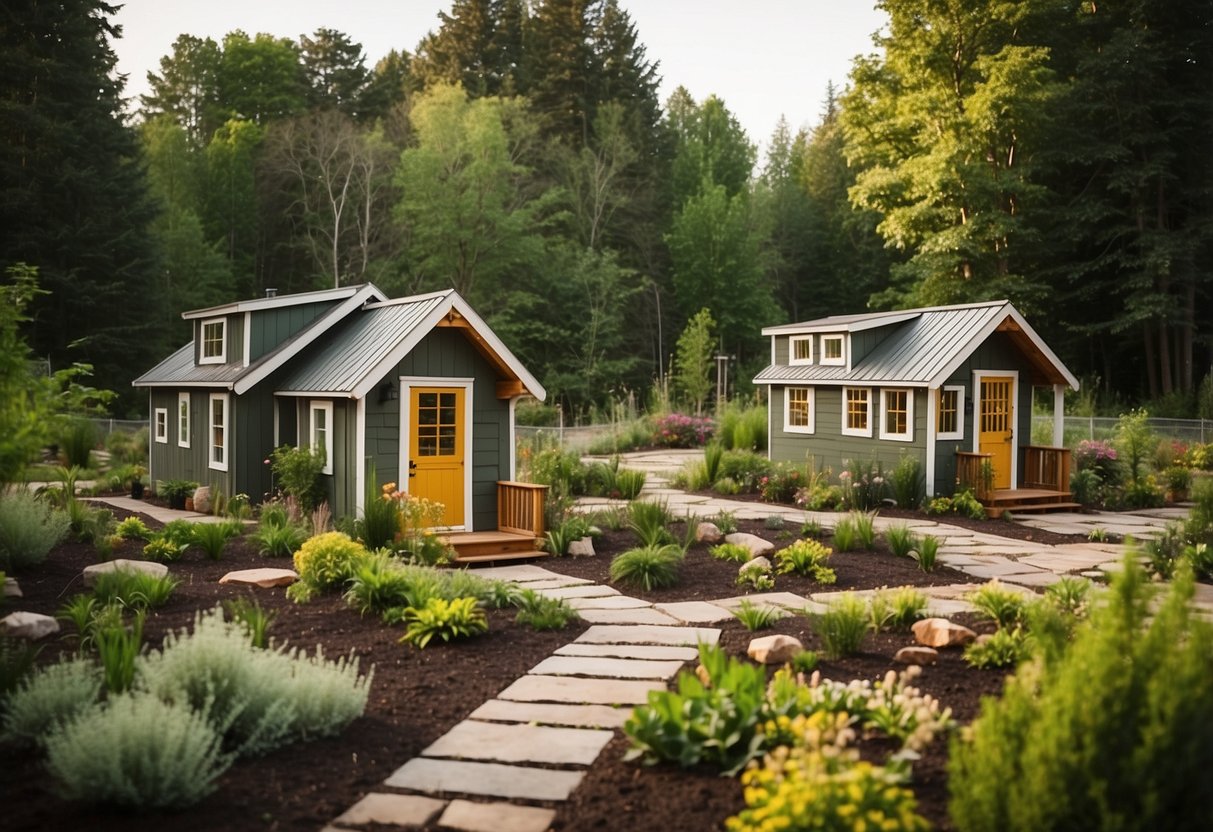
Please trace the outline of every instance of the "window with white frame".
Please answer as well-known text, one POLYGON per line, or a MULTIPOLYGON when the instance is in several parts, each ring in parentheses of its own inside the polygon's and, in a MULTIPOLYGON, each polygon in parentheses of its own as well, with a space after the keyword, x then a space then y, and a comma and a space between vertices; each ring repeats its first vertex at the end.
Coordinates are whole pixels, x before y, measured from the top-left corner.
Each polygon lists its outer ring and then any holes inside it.
POLYGON ((908 389, 881 389, 881 421, 880 438, 899 441, 913 441, 913 392, 908 389))
POLYGON ((814 389, 807 387, 790 387, 785 389, 784 412, 784 427, 787 432, 802 433, 814 433, 814 389))
POLYGON ((964 386, 945 386, 937 391, 937 438, 945 440, 960 440, 964 438, 964 424, 963 420, 964 404, 964 386))
POLYGON ((168 408, 155 408, 153 421, 155 441, 159 443, 168 443, 168 408))
POLYGON ((190 394, 187 392, 178 393, 178 447, 190 448, 191 421, 190 406, 190 394))
POLYGON ((822 335, 821 340, 821 350, 820 363, 824 365, 846 365, 845 346, 845 335, 822 335))
POLYGON ((842 401, 842 434, 846 435, 868 437, 872 437, 871 402, 871 392, 869 388, 849 387, 844 387, 842 401))
POLYGON ((813 360, 813 338, 810 334, 806 336, 794 336, 789 339, 789 364, 794 365, 801 365, 812 364, 813 360))
POLYGON ((201 338, 201 344, 199 359, 199 364, 217 364, 226 362, 226 318, 217 318, 202 321, 200 326, 201 338))
POLYGON ((332 402, 320 401, 313 401, 310 405, 310 446, 313 450, 323 454, 324 460, 323 474, 332 474, 332 436, 333 406, 332 402))
POLYGON ((208 465, 212 469, 224 471, 228 471, 228 449, 229 431, 228 396, 224 394, 211 394, 209 401, 209 435, 210 439, 208 465))

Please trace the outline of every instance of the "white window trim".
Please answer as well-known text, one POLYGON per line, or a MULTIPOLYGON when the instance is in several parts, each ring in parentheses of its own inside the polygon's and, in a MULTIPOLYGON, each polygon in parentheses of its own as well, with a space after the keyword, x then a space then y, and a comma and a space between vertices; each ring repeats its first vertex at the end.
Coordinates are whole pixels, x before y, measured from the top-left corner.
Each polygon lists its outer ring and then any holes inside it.
POLYGON ((333 471, 334 444, 333 439, 334 434, 333 427, 333 405, 332 401, 314 400, 309 402, 308 417, 309 439, 309 446, 313 451, 317 449, 319 445, 317 441, 315 415, 316 411, 323 411, 325 415, 327 441, 325 463, 321 470, 321 474, 332 475, 333 471))
POLYGON ((156 443, 168 444, 168 408, 155 408, 153 418, 153 431, 156 443))
POLYGON ((798 386, 785 388, 783 398, 783 415, 784 431, 790 433, 811 434, 815 433, 815 388, 798 386), (804 426, 790 424, 790 393, 791 389, 803 389, 807 391, 807 414, 808 424, 804 426))
POLYGON ((821 342, 819 364, 827 366, 845 366, 847 363, 847 339, 845 335, 839 334, 837 335, 821 335, 821 342), (831 358, 827 357, 825 345, 827 341, 838 341, 841 346, 841 355, 837 358, 831 358))
POLYGON ((182 392, 178 394, 177 417, 178 438, 177 442, 178 446, 184 448, 190 448, 192 415, 190 410, 191 404, 191 397, 189 392, 182 392), (184 403, 185 408, 184 415, 181 408, 184 403))
POLYGON ((199 326, 199 339, 198 364, 221 364, 226 363, 227 333, 227 318, 220 317, 201 320, 199 326), (207 326, 217 324, 221 326, 220 353, 216 356, 205 356, 206 339, 205 335, 207 326))
POLYGON ((879 439, 886 440, 908 442, 912 442, 914 433, 914 390, 909 388, 881 388, 880 426, 879 439), (889 393, 906 393, 906 431, 898 433, 887 430, 887 410, 889 393))
POLYGON ((813 335, 805 335, 803 336, 793 336, 789 337, 788 346, 788 351, 789 365, 809 365, 813 364, 813 335), (806 359, 796 357, 796 345, 802 342, 807 342, 809 346, 809 357, 806 359))
POLYGON ((229 450, 231 443, 231 425, 229 401, 227 394, 210 394, 208 402, 208 424, 209 428, 207 442, 208 468, 226 472, 228 468, 229 450), (215 427, 214 414, 214 404, 217 400, 222 403, 222 415, 223 443, 219 446, 214 445, 214 431, 215 427), (222 457, 219 461, 215 459, 215 450, 217 446, 222 450, 222 457))
POLYGON ((842 389, 841 416, 841 431, 842 435, 870 438, 873 436, 872 428, 873 418, 872 393, 871 388, 859 387, 844 387, 842 389), (861 390, 865 392, 867 397, 867 429, 848 428, 848 406, 847 393, 851 390, 861 390))
MULTIPOLYGON (((964 423, 965 389, 964 385, 946 385, 940 388, 939 394, 945 391, 955 391, 957 395, 956 431, 938 431, 937 438, 941 440, 964 440, 964 423)), ((938 422, 938 417, 941 410, 937 405, 936 412, 936 423, 933 427, 937 430, 938 422)))

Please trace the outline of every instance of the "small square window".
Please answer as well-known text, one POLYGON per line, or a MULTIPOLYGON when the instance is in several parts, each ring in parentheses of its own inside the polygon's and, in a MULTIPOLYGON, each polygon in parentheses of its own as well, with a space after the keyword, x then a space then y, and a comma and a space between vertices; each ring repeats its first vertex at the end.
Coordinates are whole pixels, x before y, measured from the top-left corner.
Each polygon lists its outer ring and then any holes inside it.
POLYGON ((821 341, 821 358, 820 363, 824 365, 842 365, 846 363, 845 350, 845 335, 823 335, 821 341))
POLYGON ((813 389, 806 387, 788 387, 785 392, 785 405, 784 424, 786 432, 805 433, 814 433, 813 412, 813 389))
POLYGON ((880 438, 901 441, 911 441, 913 434, 913 392, 906 389, 886 389, 881 391, 882 411, 880 438))
POLYGON ((843 396, 842 433, 846 435, 872 437, 872 428, 870 415, 871 403, 871 391, 867 388, 843 387, 843 396))
POLYGON ((789 364, 796 365, 812 364, 813 360, 813 336, 795 336, 789 339, 789 364))
POLYGON ((203 320, 200 326, 201 342, 199 360, 199 364, 217 364, 226 362, 226 318, 203 320))

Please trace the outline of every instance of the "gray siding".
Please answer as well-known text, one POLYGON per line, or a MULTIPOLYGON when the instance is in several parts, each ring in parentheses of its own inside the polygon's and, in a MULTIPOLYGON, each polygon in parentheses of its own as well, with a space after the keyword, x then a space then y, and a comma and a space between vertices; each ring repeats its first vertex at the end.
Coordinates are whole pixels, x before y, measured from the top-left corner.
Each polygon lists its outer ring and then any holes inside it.
MULTIPOLYGON (((243 315, 238 315, 215 316, 215 318, 221 317, 226 321, 225 336, 226 361, 224 365, 243 364, 243 315)), ((213 317, 193 320, 193 362, 196 366, 201 358, 202 340, 202 325, 204 321, 214 320, 213 317)))
POLYGON ((273 451, 273 399, 270 386, 262 383, 242 396, 232 396, 233 421, 236 428, 236 441, 231 454, 229 467, 233 474, 234 493, 246 494, 255 501, 260 501, 271 490, 271 467, 263 463, 273 451))
POLYGON ((276 348, 289 338, 300 332, 309 324, 334 306, 334 301, 327 301, 260 310, 251 313, 250 362, 254 361, 276 348))
MULTIPOLYGON (((177 479, 192 481, 221 490, 225 495, 233 493, 231 475, 234 469, 234 442, 239 431, 228 425, 228 472, 211 469, 208 464, 209 447, 209 399, 211 391, 190 390, 190 448, 179 447, 179 423, 177 418, 178 390, 153 389, 150 394, 149 411, 151 437, 149 441, 149 479, 153 482, 177 479), (168 412, 168 443, 159 443, 154 438, 154 417, 156 408, 166 408, 168 412)), ((229 399, 229 423, 231 419, 235 396, 229 399)))

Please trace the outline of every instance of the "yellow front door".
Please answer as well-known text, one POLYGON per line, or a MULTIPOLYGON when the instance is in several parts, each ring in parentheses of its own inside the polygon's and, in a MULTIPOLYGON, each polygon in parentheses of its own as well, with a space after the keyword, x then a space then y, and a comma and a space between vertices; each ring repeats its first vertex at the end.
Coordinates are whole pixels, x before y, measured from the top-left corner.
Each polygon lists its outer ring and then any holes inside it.
POLYGON ((994 470, 992 487, 996 489, 1011 489, 1014 412, 1014 377, 988 376, 982 378, 980 384, 980 402, 978 440, 980 453, 990 454, 994 470))
POLYGON ((465 462, 464 457, 464 404, 465 390, 461 388, 424 388, 412 387, 410 399, 409 493, 442 503, 445 509, 441 525, 451 527, 464 525, 465 462))

